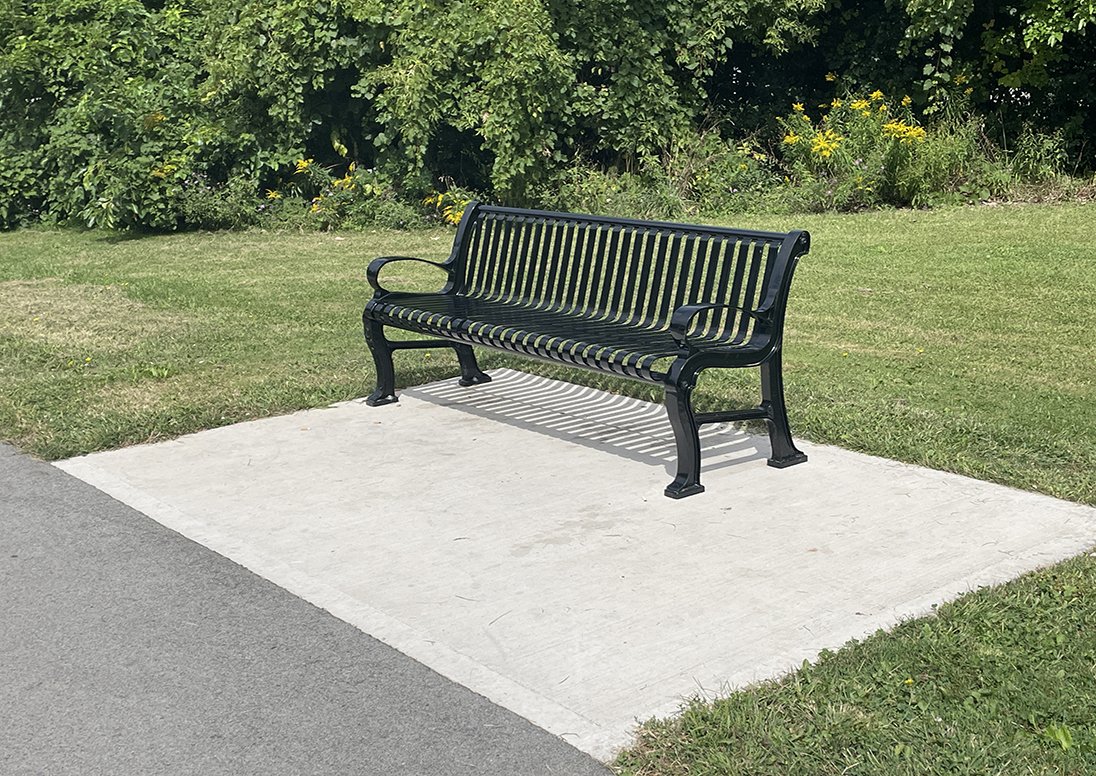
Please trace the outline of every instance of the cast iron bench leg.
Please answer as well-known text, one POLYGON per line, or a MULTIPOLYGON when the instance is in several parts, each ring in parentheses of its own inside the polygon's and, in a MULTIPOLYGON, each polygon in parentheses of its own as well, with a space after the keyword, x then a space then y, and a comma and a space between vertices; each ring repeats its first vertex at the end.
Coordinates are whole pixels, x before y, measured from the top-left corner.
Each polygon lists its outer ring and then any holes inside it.
POLYGON ((784 390, 782 374, 781 351, 778 349, 769 360, 761 365, 761 384, 762 400, 761 407, 768 412, 767 422, 769 430, 771 449, 771 456, 767 461, 768 465, 777 468, 784 468, 807 461, 807 456, 794 446, 790 432, 784 396, 784 390))
POLYGON ((458 345, 453 346, 459 362, 461 373, 459 384, 466 387, 489 382, 491 381, 491 377, 480 370, 472 347, 468 345, 458 345))
POLYGON ((377 386, 374 392, 365 399, 368 406, 380 406, 398 401, 395 391, 395 377, 392 356, 392 349, 384 333, 382 324, 376 321, 363 318, 364 335, 374 360, 377 378, 377 386))
POLYGON ((698 428, 690 402, 692 386, 686 382, 680 385, 667 383, 665 401, 670 423, 674 433, 677 453, 677 475, 664 491, 666 496, 677 499, 704 492, 704 487, 699 482, 700 466, 700 448, 698 428))

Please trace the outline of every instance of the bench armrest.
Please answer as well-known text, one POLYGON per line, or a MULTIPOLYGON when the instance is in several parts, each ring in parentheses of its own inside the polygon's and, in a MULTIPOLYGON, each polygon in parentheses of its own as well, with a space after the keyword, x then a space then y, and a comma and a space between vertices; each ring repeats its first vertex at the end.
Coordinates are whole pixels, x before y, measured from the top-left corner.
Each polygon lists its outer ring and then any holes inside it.
POLYGON ((766 311, 759 310, 756 312, 744 310, 739 306, 731 304, 706 303, 702 304, 685 305, 676 309, 671 318, 669 330, 671 335, 679 348, 686 349, 690 347, 688 340, 688 329, 693 320, 698 314, 707 311, 726 309, 734 310, 759 320, 764 320, 766 316, 766 311))
POLYGON ((379 284, 379 276, 381 269, 389 263, 400 261, 412 261, 430 265, 445 271, 448 277, 452 280, 453 268, 451 262, 437 262, 414 257, 394 256, 375 258, 369 265, 366 272, 367 280, 377 293, 382 294, 393 293, 379 284))

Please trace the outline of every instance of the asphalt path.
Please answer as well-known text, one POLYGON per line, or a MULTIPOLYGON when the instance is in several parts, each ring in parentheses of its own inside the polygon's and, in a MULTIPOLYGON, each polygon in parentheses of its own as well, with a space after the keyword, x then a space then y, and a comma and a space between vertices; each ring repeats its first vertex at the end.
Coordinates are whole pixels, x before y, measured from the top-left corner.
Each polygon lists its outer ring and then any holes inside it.
POLYGON ((555 774, 603 776, 609 772, 594 760, 546 732, 219 555, 183 537, 56 468, 0 445, 0 774, 24 774, 264 774, 492 775, 555 774))

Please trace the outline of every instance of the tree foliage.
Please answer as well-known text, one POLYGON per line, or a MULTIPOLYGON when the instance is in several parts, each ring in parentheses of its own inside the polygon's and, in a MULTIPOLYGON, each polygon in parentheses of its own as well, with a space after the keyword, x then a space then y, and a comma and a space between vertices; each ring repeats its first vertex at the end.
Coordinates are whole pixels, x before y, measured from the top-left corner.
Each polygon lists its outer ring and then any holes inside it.
POLYGON ((792 99, 819 100, 834 89, 823 77, 834 72, 848 88, 867 87, 911 94, 921 108, 941 109, 958 95, 1013 135, 1027 124, 1063 130, 1075 153, 1092 152, 1083 142, 1094 131, 1096 84, 1093 79, 1095 4, 1090 0, 774 0, 267 0, 5 0, 0 12, 0 227, 40 219, 171 229, 190 222, 196 193, 278 187, 302 158, 345 171, 352 162, 395 190, 416 197, 448 180, 517 203, 531 202, 579 160, 624 172, 636 171, 712 121, 743 136, 773 123, 792 99))

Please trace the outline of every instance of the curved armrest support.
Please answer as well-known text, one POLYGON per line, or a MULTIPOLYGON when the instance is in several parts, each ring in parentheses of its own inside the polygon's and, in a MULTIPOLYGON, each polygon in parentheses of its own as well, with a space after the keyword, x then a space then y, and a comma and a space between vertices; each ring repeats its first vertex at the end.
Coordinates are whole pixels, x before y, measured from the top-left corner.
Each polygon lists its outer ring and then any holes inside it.
POLYGON ((756 312, 747 311, 736 305, 715 303, 686 305, 676 309, 671 318, 669 332, 680 349, 689 349, 688 334, 689 327, 695 317, 702 312, 715 310, 728 309, 734 310, 759 320, 764 320, 767 312, 760 310, 756 312))
POLYGON ((380 285, 379 276, 381 269, 389 263, 400 261, 412 261, 430 265, 443 270, 451 280, 453 269, 450 262, 437 262, 414 257, 391 256, 374 259, 369 265, 366 272, 368 281, 378 294, 388 294, 393 292, 380 285))

